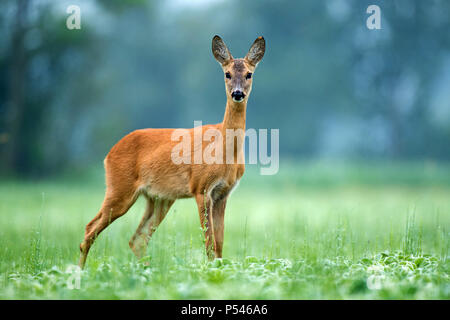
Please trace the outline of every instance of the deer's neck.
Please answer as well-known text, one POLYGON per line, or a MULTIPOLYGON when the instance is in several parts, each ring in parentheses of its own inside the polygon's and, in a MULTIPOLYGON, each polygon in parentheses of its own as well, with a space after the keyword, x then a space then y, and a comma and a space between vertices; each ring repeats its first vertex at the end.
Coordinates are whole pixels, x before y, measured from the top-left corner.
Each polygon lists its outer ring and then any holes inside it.
POLYGON ((233 101, 227 100, 226 108, 223 122, 222 123, 222 127, 224 131, 227 129, 241 129, 245 131, 246 113, 246 107, 247 103, 246 101, 239 103, 233 101))
POLYGON ((222 126, 223 141, 226 152, 225 151, 224 156, 226 163, 230 163, 230 159, 232 159, 232 163, 237 163, 244 164, 244 154, 243 145, 245 137, 246 106, 246 101, 240 103, 236 103, 233 101, 227 101, 226 109, 222 126), (228 135, 232 135, 231 141, 228 135))

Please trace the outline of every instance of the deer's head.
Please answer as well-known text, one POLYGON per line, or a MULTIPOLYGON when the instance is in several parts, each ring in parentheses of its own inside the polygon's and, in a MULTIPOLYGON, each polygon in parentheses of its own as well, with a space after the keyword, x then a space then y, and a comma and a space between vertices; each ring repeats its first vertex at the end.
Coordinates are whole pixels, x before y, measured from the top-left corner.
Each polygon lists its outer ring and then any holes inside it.
POLYGON ((245 58, 234 59, 227 47, 221 38, 216 35, 212 41, 212 51, 215 58, 221 65, 224 72, 227 98, 228 100, 232 100, 236 103, 240 103, 247 100, 252 88, 253 73, 257 65, 264 55, 265 49, 265 41, 263 37, 258 37, 251 46, 245 58))

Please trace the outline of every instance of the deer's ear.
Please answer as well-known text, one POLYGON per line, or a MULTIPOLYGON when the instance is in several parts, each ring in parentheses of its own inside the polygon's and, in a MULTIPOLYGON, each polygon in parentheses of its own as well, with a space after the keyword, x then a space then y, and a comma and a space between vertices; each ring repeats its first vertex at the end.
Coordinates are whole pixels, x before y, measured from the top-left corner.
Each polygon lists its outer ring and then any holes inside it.
POLYGON ((245 58, 251 65, 256 66, 263 57, 265 52, 265 39, 261 36, 254 41, 254 42, 250 48, 245 58))
POLYGON ((223 41, 219 36, 215 35, 213 39, 212 40, 212 51, 215 58, 221 65, 225 65, 226 64, 233 59, 233 58, 227 47, 223 41))

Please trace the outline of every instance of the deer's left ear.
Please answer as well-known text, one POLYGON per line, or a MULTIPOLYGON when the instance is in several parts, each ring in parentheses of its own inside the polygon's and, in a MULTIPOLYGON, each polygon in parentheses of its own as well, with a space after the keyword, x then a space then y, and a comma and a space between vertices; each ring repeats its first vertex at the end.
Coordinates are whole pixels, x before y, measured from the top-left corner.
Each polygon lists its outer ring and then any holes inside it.
POLYGON ((254 41, 254 42, 250 48, 249 51, 245 57, 246 60, 252 65, 256 67, 256 66, 260 61, 263 57, 265 52, 265 39, 261 36, 254 41))

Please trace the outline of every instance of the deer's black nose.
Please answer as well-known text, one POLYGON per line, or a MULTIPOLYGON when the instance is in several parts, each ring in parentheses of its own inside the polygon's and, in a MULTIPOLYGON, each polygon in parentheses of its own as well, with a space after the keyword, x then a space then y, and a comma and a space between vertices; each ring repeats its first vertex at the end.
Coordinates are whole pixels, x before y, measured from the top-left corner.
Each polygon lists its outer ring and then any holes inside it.
POLYGON ((245 95, 242 91, 238 90, 234 91, 233 91, 231 95, 233 99, 237 101, 242 101, 240 100, 244 99, 245 95))

